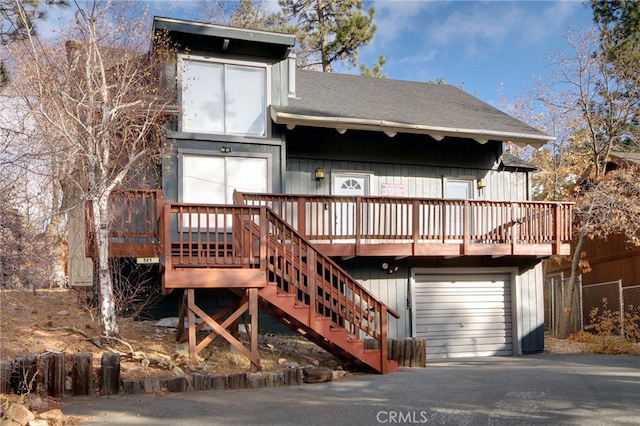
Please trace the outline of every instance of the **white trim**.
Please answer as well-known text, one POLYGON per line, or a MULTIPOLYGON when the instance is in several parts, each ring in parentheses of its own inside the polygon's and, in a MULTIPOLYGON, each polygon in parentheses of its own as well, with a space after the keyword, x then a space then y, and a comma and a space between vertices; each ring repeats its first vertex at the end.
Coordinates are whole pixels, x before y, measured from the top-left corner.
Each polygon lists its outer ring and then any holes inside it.
POLYGON ((286 124, 291 126, 300 125, 340 129, 380 131, 390 134, 399 133, 426 134, 438 141, 447 136, 475 139, 479 143, 483 144, 490 140, 496 140, 504 142, 511 142, 520 146, 530 145, 539 148, 548 142, 556 140, 555 136, 540 135, 528 133, 507 132, 487 129, 457 128, 434 126, 419 124, 409 124, 391 121, 375 119, 362 119, 343 117, 323 117, 282 112, 277 111, 271 106, 271 116, 273 121, 278 124, 286 124))
POLYGON ((330 192, 333 196, 335 193, 335 179, 338 177, 349 177, 364 178, 367 186, 365 189, 365 196, 376 195, 373 190, 374 186, 373 184, 374 174, 372 171, 351 170, 339 169, 331 169, 330 172, 330 192))
POLYGON ((442 199, 455 199, 448 196, 446 189, 447 183, 452 182, 456 182, 468 184, 470 189, 470 197, 467 199, 476 199, 477 197, 476 190, 477 182, 474 177, 469 177, 463 176, 453 177, 443 176, 442 189, 442 199))

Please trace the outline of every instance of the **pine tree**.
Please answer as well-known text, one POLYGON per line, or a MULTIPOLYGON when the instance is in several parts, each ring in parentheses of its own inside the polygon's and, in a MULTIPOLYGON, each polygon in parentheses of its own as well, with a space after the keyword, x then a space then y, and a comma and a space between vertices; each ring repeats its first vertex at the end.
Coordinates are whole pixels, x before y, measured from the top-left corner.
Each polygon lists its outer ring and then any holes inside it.
POLYGON ((375 10, 371 7, 365 12, 362 0, 278 0, 286 18, 295 23, 292 29, 296 35, 299 45, 299 50, 297 54, 300 66, 304 68, 321 68, 323 72, 333 72, 333 62, 338 61, 353 66, 357 66, 359 50, 370 42, 375 34, 376 28, 373 22, 375 10))

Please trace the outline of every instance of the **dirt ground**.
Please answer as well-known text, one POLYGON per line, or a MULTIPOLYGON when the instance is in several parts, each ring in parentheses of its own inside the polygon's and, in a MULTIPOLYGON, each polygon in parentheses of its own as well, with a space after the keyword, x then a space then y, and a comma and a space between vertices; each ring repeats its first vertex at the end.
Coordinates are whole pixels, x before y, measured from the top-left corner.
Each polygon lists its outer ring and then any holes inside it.
MULTIPOLYGON (((38 290, 36 294, 30 291, 2 290, 0 294, 0 360, 13 360, 16 356, 41 354, 50 351, 59 351, 67 354, 80 353, 92 353, 94 365, 99 366, 102 354, 108 348, 100 348, 80 333, 69 329, 75 328, 94 340, 99 341, 100 329, 95 308, 89 306, 75 290, 38 290)), ((250 371, 249 361, 219 337, 200 353, 201 363, 195 367, 189 365, 187 344, 177 344, 175 328, 156 327, 157 321, 137 321, 121 318, 118 322, 120 330, 120 338, 132 347, 115 340, 103 341, 121 352, 128 353, 134 350, 137 359, 129 360, 123 356, 121 365, 123 379, 134 379, 148 377, 171 377, 181 370, 169 371, 176 366, 186 372, 192 370, 207 371, 215 375, 220 375, 250 371), (140 360, 141 355, 149 359, 150 363, 140 360)), ((301 337, 295 336, 260 335, 259 347, 263 372, 279 371, 289 366, 321 366, 337 369, 343 367, 340 361, 320 348, 301 337)))
MULTIPOLYGON (((70 331, 70 326, 99 342, 99 324, 95 308, 88 306, 84 299, 74 290, 38 290, 36 294, 30 291, 2 290, 0 294, 0 361, 11 360, 20 355, 41 354, 47 351, 58 351, 68 353, 92 353, 96 369, 106 348, 99 348, 79 332, 70 331)), ((117 341, 102 341, 122 352, 136 351, 138 359, 130 360, 123 356, 122 369, 123 378, 132 379, 147 377, 171 377, 181 370, 170 371, 175 366, 187 373, 195 368, 188 363, 188 350, 185 344, 177 344, 175 329, 155 326, 157 321, 138 321, 120 318, 119 324, 122 340, 127 342, 131 347, 117 341), (167 361, 158 365, 153 359, 167 361), (150 359, 150 363, 141 360, 140 356, 150 359)), ((339 360, 300 336, 288 335, 284 336, 260 335, 259 346, 263 371, 279 371, 289 366, 322 366, 337 369, 344 367, 339 360)), ((250 371, 249 361, 219 337, 213 343, 201 352, 201 363, 194 369, 219 375, 250 371)), ((594 353, 593 344, 570 339, 563 340, 548 336, 545 339, 545 351, 551 353, 594 353)))

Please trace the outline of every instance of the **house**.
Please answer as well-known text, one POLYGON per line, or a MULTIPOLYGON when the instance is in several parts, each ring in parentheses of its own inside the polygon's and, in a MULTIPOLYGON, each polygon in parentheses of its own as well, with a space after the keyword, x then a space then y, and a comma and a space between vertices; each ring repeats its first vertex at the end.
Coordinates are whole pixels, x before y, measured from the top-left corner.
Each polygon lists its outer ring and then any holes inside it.
MULTIPOLYGON (((503 151, 504 142, 540 146, 553 139, 453 86, 297 70, 291 52, 294 36, 155 17, 155 31, 165 31, 182 47, 175 65, 166 65, 167 81, 178 81, 182 113, 166 137, 173 149, 162 165, 162 189, 132 192, 144 210, 159 213, 142 222, 148 237, 144 244, 141 233, 119 229, 111 245, 112 255, 161 262, 164 291, 186 291, 182 311, 192 325, 197 316, 249 357, 257 369, 259 362, 255 337, 258 307, 338 356, 368 365, 379 372, 393 371, 394 365, 387 362, 387 337, 419 337, 427 339, 428 358, 524 354, 543 351, 542 259, 555 254, 567 254, 571 237, 571 203, 531 202, 530 166, 503 151), (221 288, 238 295, 238 303, 219 314, 206 313, 196 298, 196 289, 221 288), (247 310, 251 315, 251 348, 246 348, 232 336, 233 326, 247 310)), ((189 327, 189 342, 193 358, 209 340, 198 341, 195 327, 189 327)))
MULTIPOLYGON (((591 322, 590 313, 593 308, 598 308, 600 313, 604 310, 603 299, 606 299, 607 307, 613 311, 620 311, 621 303, 628 315, 635 315, 634 308, 640 305, 640 248, 629 242, 623 234, 612 234, 604 238, 586 239, 581 260, 580 284, 582 289, 580 297, 576 302, 574 312, 582 312, 582 317, 576 316, 572 322, 572 331, 577 331, 591 322)), ((548 289, 546 293, 549 297, 545 298, 546 311, 552 316, 547 320, 549 332, 557 332, 562 306, 563 289, 561 283, 571 276, 571 261, 569 257, 562 257, 545 262, 545 273, 548 289)), ((605 173, 622 168, 628 169, 640 167, 640 154, 632 152, 611 152, 604 167, 605 173)), ((587 170, 583 175, 589 177, 591 170, 587 170)), ((588 182, 586 178, 581 178, 582 183, 588 182)))

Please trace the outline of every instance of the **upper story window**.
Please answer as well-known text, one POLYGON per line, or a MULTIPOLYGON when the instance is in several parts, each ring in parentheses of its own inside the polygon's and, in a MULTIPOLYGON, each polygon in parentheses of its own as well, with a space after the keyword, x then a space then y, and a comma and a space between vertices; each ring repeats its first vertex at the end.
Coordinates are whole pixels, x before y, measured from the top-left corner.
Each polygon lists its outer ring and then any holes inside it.
POLYGON ((181 57, 181 63, 182 131, 187 132, 253 136, 266 136, 267 78, 267 67, 252 66, 214 62, 206 59, 195 59, 191 57, 181 57))

